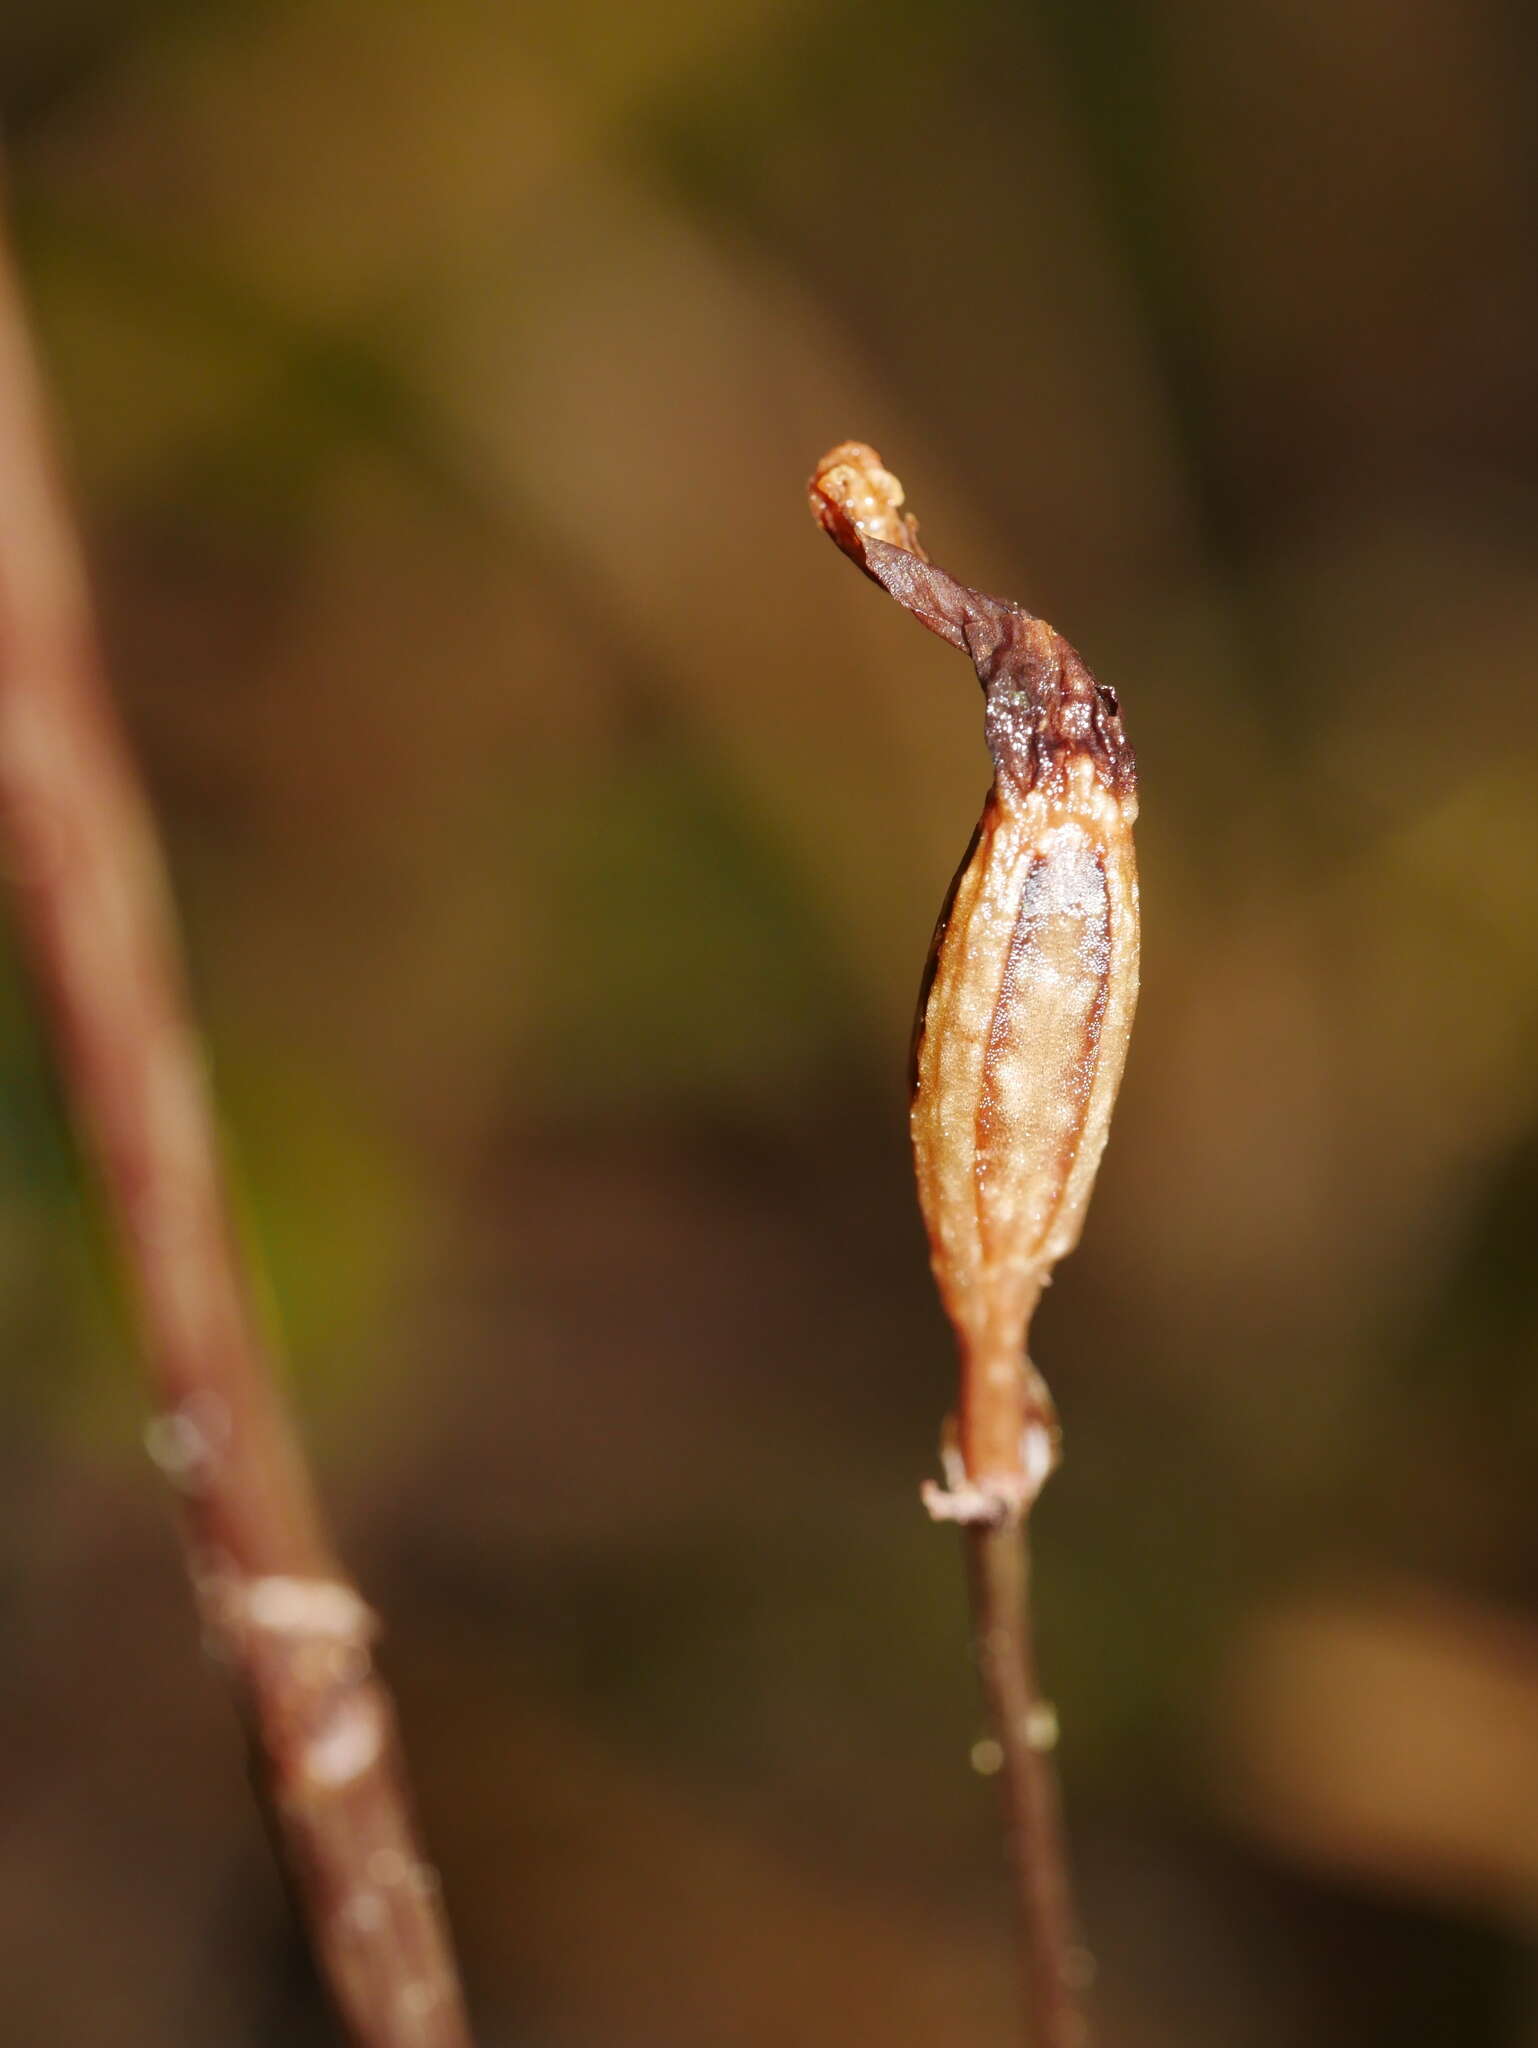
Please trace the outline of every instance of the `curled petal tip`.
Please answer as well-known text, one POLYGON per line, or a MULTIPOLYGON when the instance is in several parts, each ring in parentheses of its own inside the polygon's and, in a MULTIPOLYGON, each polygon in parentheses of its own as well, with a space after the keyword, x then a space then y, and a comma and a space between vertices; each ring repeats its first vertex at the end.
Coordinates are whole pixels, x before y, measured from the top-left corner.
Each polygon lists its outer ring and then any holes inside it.
POLYGON ((868 445, 850 440, 833 447, 819 462, 809 483, 809 498, 814 517, 845 553, 864 566, 864 539, 876 539, 925 559, 917 538, 917 523, 902 511, 905 494, 899 479, 884 467, 877 452, 868 445))

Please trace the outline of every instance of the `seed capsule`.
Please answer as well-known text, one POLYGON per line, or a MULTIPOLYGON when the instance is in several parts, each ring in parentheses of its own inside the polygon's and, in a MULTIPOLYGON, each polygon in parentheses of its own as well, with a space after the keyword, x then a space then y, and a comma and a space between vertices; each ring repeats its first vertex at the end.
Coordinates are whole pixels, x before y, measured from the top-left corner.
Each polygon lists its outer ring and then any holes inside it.
POLYGON ((1000 1522, 1024 1513, 1057 1459, 1053 1404, 1026 1351, 1030 1320, 1055 1263, 1078 1242, 1123 1068, 1138 984, 1138 895, 1131 830, 1136 814, 1136 771, 1115 698, 1051 626, 1017 606, 968 589, 927 561, 897 482, 868 447, 847 442, 825 456, 809 486, 814 515, 846 554, 924 624, 970 656, 985 692, 985 732, 995 774, 981 819, 936 928, 916 1022, 911 1120, 919 1193, 937 1283, 961 1351, 961 1396, 945 1489, 925 1489, 932 1514, 967 1522, 1000 1522))

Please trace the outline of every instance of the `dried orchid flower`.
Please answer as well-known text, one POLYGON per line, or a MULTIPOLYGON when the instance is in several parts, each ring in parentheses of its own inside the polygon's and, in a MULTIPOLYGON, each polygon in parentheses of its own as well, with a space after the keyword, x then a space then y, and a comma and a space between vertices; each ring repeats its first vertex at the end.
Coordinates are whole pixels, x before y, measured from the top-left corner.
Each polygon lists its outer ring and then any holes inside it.
POLYGON ((868 446, 846 442, 825 455, 809 485, 813 514, 842 550, 906 609, 971 659, 985 694, 985 733, 995 773, 982 816, 936 927, 916 1025, 911 1122, 918 1186, 937 1284, 960 1349, 960 1402, 944 1451, 947 1486, 924 1489, 931 1514, 969 1528, 980 1657, 997 1733, 1021 1893, 1035 2048, 1060 2048, 1084 2038, 1053 1784, 1042 1753, 1050 1716, 1035 1696, 1025 1615, 1024 1516, 1058 1458, 1053 1402, 1027 1353, 1030 1322, 1053 1267, 1078 1241, 1125 1060, 1138 985, 1138 894, 1132 839, 1137 780, 1116 697, 1051 626, 1018 606, 969 589, 927 560, 897 480, 868 446))

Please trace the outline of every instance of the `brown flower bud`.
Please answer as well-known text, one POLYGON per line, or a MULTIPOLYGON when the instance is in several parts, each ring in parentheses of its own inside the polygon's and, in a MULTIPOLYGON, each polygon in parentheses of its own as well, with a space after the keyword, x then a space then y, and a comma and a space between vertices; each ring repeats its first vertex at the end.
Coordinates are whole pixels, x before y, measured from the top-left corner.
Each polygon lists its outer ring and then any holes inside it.
POLYGON ((947 1490, 925 1490, 935 1515, 970 1522, 1001 1521, 1025 1512, 1057 1458, 1051 1398, 1025 1352, 1031 1318, 1055 1263, 1077 1243, 1121 1078, 1138 985, 1138 897, 1131 829, 1136 813, 1136 771, 1115 698, 1051 626, 1017 606, 970 590, 928 562, 903 507, 903 490, 868 447, 848 442, 825 456, 809 486, 814 515, 847 555, 916 617, 971 658, 985 693, 985 732, 995 774, 982 817, 938 923, 921 995, 915 1038, 911 1122, 919 1191, 936 1279, 961 1352, 961 1397, 947 1490))

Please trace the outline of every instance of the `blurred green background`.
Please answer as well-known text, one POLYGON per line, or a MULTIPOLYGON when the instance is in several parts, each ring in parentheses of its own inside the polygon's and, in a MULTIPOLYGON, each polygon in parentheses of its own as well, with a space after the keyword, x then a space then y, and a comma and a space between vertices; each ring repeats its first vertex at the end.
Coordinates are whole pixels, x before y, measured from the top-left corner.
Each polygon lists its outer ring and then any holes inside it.
MULTIPOLYGON (((1038 1516, 1042 1633, 1108 2048, 1538 2047, 1538 1054, 1538 158, 1534 16, 1457 0, 1302 0, 1290 5, 571 0, 560 9, 404 0, 61 0, 0 15, 15 225, 90 544, 113 672, 167 833, 244 1203, 344 1546, 375 1601, 485 2048, 999 2048, 1013 2038, 1008 1926, 953 1544, 917 1508, 953 1370, 927 1277, 905 1155, 903 1053, 929 925, 986 783, 975 686, 814 534, 801 483, 831 441, 868 437, 900 474, 942 562, 1047 613, 1120 691, 1142 764, 1146 983, 1129 1073, 1085 1244, 1053 1288, 1034 1346, 1064 1410, 1068 1457, 1038 1516)), ((0 2040, 97 2048, 246 2048, 329 2037, 246 1791, 234 1718, 201 1661, 93 1200, 80 1181, 14 963, 0 985, 0 1654, 7 1823, 0 1845, 0 2040)))

